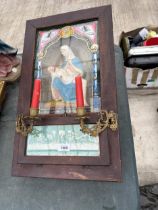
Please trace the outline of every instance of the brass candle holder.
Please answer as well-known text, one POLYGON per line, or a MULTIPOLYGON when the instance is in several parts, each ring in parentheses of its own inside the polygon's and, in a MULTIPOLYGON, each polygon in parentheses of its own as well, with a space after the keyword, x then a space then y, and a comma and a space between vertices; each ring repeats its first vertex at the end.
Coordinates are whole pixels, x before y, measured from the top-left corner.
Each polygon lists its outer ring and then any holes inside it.
MULTIPOLYGON (((113 131, 117 130, 118 126, 117 119, 117 114, 112 111, 108 112, 107 110, 102 110, 98 113, 99 117, 97 122, 94 125, 90 126, 86 121, 88 118, 84 107, 77 107, 76 111, 77 113, 77 120, 81 121, 80 122, 80 125, 81 131, 85 134, 96 137, 97 136, 107 128, 109 128, 113 131)), ((24 136, 27 136, 29 132, 30 134, 32 131, 34 122, 40 120, 40 119, 38 116, 36 110, 34 113, 34 110, 30 110, 30 116, 26 116, 22 115, 23 114, 17 116, 16 125, 16 131, 24 136)))
POLYGON ((85 116, 86 112, 85 113, 85 108, 83 107, 77 107, 76 110, 78 118, 79 117, 81 117, 85 116))
POLYGON ((38 115, 39 109, 35 108, 30 108, 30 116, 32 117, 36 117, 38 115))
POLYGON ((115 131, 118 127, 117 118, 117 114, 112 111, 108 112, 107 110, 101 110, 99 113, 99 118, 95 125, 90 126, 86 124, 86 120, 88 117, 86 115, 85 108, 83 107, 78 107, 77 110, 77 115, 80 121, 80 124, 81 130, 84 134, 88 134, 88 135, 96 137, 97 136, 107 128, 109 127, 112 131, 115 131))
POLYGON ((39 120, 41 119, 37 116, 25 116, 22 114, 21 114, 17 116, 16 125, 16 129, 17 133, 21 133, 22 135, 26 137, 29 134, 27 133, 31 133, 33 129, 34 122, 38 120, 39 120))

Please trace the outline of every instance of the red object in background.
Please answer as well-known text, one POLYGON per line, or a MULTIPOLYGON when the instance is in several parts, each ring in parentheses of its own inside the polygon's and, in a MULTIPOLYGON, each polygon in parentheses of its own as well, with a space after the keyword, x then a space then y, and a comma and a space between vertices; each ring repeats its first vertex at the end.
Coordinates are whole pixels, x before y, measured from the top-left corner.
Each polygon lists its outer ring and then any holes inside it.
POLYGON ((75 76, 76 90, 76 103, 77 107, 84 107, 84 103, 83 92, 82 84, 82 80, 81 76, 77 76, 76 78, 75 76))
POLYGON ((158 37, 153 37, 149 39, 145 41, 144 41, 143 45, 146 46, 158 45, 158 37))
POLYGON ((36 109, 40 108, 39 107, 40 92, 41 88, 41 80, 39 79, 35 79, 34 82, 34 86, 32 98, 31 108, 36 109))

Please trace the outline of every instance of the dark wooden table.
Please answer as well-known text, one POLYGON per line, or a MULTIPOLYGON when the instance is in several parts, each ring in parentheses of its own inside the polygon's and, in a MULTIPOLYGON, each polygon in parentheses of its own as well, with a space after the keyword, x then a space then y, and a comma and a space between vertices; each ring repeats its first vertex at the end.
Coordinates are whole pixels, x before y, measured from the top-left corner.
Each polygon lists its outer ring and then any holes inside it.
POLYGON ((11 171, 13 148, 13 144, 15 129, 16 110, 18 93, 18 82, 8 85, 7 90, 7 97, 4 105, 5 105, 0 117, 0 210, 76 210, 139 210, 139 192, 133 142, 129 111, 127 95, 124 76, 123 61, 122 54, 119 48, 115 47, 116 66, 117 84, 118 103, 119 121, 120 133, 121 153, 123 177, 122 183, 110 182, 86 181, 77 181, 33 178, 15 177, 11 177, 11 171))

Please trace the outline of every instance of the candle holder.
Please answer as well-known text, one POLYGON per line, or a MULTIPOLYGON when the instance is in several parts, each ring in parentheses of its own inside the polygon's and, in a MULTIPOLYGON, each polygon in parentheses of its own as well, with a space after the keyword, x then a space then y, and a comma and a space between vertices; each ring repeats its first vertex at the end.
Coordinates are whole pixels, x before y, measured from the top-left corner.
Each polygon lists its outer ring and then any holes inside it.
POLYGON ((30 133, 32 132, 34 123, 36 121, 41 119, 37 116, 25 116, 22 114, 21 114, 17 116, 16 125, 16 129, 17 133, 21 133, 21 135, 25 137, 30 133))
POLYGON ((39 111, 39 109, 34 108, 30 108, 30 117, 32 117, 32 118, 37 116, 39 111))
POLYGON ((77 116, 80 117, 84 117, 86 113, 85 110, 85 108, 83 107, 77 107, 76 109, 77 113, 77 116))
MULTIPOLYGON (((91 127, 87 124, 86 119, 87 121, 88 117, 86 114, 85 109, 84 107, 79 107, 76 109, 77 113, 77 120, 81 121, 80 122, 81 131, 85 134, 96 137, 97 136, 107 128, 109 128, 113 131, 116 131, 118 127, 117 116, 117 114, 116 113, 112 111, 108 112, 107 110, 102 110, 98 113, 99 117, 98 121, 93 125, 91 127)), ((30 111, 30 116, 25 116, 22 114, 21 114, 17 116, 16 125, 16 131, 24 136, 26 136, 30 133, 32 132, 33 128, 34 122, 40 120, 40 116, 36 115, 38 113, 30 111)))
POLYGON ((109 128, 113 131, 116 131, 118 127, 117 116, 117 114, 116 113, 112 111, 108 112, 107 110, 102 110, 97 114, 99 114, 99 118, 95 125, 94 125, 90 127, 86 124, 86 120, 88 117, 87 118, 86 113, 84 107, 81 107, 77 108, 77 116, 78 116, 77 120, 79 117, 81 130, 84 134, 87 134, 91 136, 95 137, 97 136, 107 128, 109 128))

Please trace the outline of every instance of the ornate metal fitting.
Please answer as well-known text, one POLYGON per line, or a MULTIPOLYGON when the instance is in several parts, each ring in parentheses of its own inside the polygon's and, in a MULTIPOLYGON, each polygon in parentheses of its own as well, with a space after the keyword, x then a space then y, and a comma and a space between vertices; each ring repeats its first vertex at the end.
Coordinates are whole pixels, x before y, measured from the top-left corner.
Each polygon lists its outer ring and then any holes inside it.
POLYGON ((39 117, 31 116, 25 116, 22 114, 21 114, 17 116, 16 125, 16 130, 17 132, 22 134, 22 135, 26 137, 28 134, 29 133, 31 133, 33 129, 33 125, 34 121, 41 119, 39 117))
MULTIPOLYGON (((118 127, 117 118, 117 114, 112 111, 109 112, 105 110, 101 110, 99 114, 100 116, 100 117, 96 123, 96 124, 90 127, 86 124, 86 121, 88 118, 85 114, 84 110, 80 110, 76 113, 78 113, 78 119, 80 120, 80 124, 81 130, 84 134, 87 134, 91 136, 97 136, 107 128, 109 128, 113 131, 115 131, 118 127)), ((35 121, 40 120, 40 118, 36 116, 25 116, 22 114, 21 114, 17 116, 16 127, 16 131, 24 136, 26 136, 30 133, 31 133, 33 129, 33 125, 35 121)))
POLYGON ((82 132, 91 136, 93 136, 95 137, 105 130, 105 129, 109 127, 112 131, 115 131, 118 127, 117 118, 117 114, 112 111, 109 112, 105 110, 101 110, 99 114, 100 114, 100 117, 96 123, 96 124, 91 127, 89 127, 86 123, 86 121, 87 117, 85 116, 80 117, 80 124, 81 130, 82 132))

